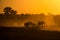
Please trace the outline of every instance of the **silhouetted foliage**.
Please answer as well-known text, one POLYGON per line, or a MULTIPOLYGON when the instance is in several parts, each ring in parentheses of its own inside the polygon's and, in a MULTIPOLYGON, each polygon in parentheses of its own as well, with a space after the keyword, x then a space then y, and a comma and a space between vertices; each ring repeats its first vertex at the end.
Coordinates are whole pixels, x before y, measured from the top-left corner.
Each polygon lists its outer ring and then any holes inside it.
POLYGON ((22 12, 21 16, 25 16, 22 12))
POLYGON ((11 11, 11 15, 15 15, 17 12, 18 11, 11 10, 10 13, 11 11))
POLYGON ((55 15, 54 18, 53 18, 55 23, 60 25, 60 15, 55 15))
POLYGON ((42 20, 44 20, 45 16, 45 15, 46 14, 42 13, 39 15, 42 20))
POLYGON ((4 11, 7 16, 10 12, 12 8, 10 7, 6 7, 5 6, 4 11))
POLYGON ((13 15, 14 15, 18 12, 14 10, 13 11, 11 7, 5 7, 3 11, 5 14, 6 15, 10 15, 8 14, 13 15))

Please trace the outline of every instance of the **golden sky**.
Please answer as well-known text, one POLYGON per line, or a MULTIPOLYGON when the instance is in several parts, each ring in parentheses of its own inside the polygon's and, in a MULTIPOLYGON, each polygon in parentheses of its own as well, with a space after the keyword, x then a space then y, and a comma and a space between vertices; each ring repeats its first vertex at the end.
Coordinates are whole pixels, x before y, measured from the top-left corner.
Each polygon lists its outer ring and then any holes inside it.
POLYGON ((12 7, 14 9, 18 11, 18 13, 32 13, 30 14, 35 13, 33 14, 39 13, 43 13, 47 14, 49 12, 53 14, 60 14, 60 0, 0 0, 0 12, 2 12, 3 8, 9 6, 7 7, 12 7))

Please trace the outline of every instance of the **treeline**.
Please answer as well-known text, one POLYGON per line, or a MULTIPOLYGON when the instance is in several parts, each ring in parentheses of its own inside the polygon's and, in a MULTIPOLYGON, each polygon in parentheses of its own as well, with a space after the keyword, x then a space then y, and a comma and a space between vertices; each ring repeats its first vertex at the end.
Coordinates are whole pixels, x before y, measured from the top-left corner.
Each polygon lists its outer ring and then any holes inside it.
POLYGON ((5 13, 1 14, 0 15, 0 25, 5 24, 7 21, 8 26, 10 24, 11 25, 15 23, 17 23, 17 25, 23 24, 28 21, 30 21, 34 23, 36 23, 40 21, 41 23, 41 21, 46 22, 45 18, 46 20, 46 18, 50 20, 50 19, 53 20, 55 24, 56 23, 58 25, 60 25, 60 15, 51 15, 53 14, 45 15, 44 13, 38 14, 23 14, 25 13, 18 15, 17 16, 17 11, 13 9, 10 7, 5 7, 3 11, 5 13), (51 19, 51 18, 52 18, 53 19, 51 19), (9 22, 9 23, 8 24, 8 22, 9 22))

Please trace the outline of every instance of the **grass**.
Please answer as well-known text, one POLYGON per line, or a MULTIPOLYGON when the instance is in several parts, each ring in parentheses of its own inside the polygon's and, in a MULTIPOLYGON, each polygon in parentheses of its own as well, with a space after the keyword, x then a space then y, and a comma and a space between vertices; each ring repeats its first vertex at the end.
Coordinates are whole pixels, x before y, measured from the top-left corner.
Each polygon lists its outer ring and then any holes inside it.
POLYGON ((0 27, 0 36, 2 40, 6 40, 4 39, 9 40, 33 40, 31 39, 35 40, 39 40, 37 39, 42 40, 56 40, 60 39, 60 32, 54 31, 49 31, 39 30, 33 29, 22 27, 0 27))

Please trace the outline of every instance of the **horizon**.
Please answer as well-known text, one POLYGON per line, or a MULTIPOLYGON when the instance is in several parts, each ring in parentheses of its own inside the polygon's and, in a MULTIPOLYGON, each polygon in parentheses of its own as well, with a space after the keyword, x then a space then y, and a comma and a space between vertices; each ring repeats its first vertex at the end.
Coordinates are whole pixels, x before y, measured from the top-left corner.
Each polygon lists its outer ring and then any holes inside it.
MULTIPOLYGON (((48 15, 60 15, 60 14, 53 14, 49 12, 48 13, 44 14, 46 13, 16 13, 16 15, 20 15, 22 14, 26 15, 24 14, 32 15, 36 15, 37 14, 38 15, 43 14, 47 16, 48 15)), ((0 12, 0 14, 6 14, 4 12, 0 12)))

